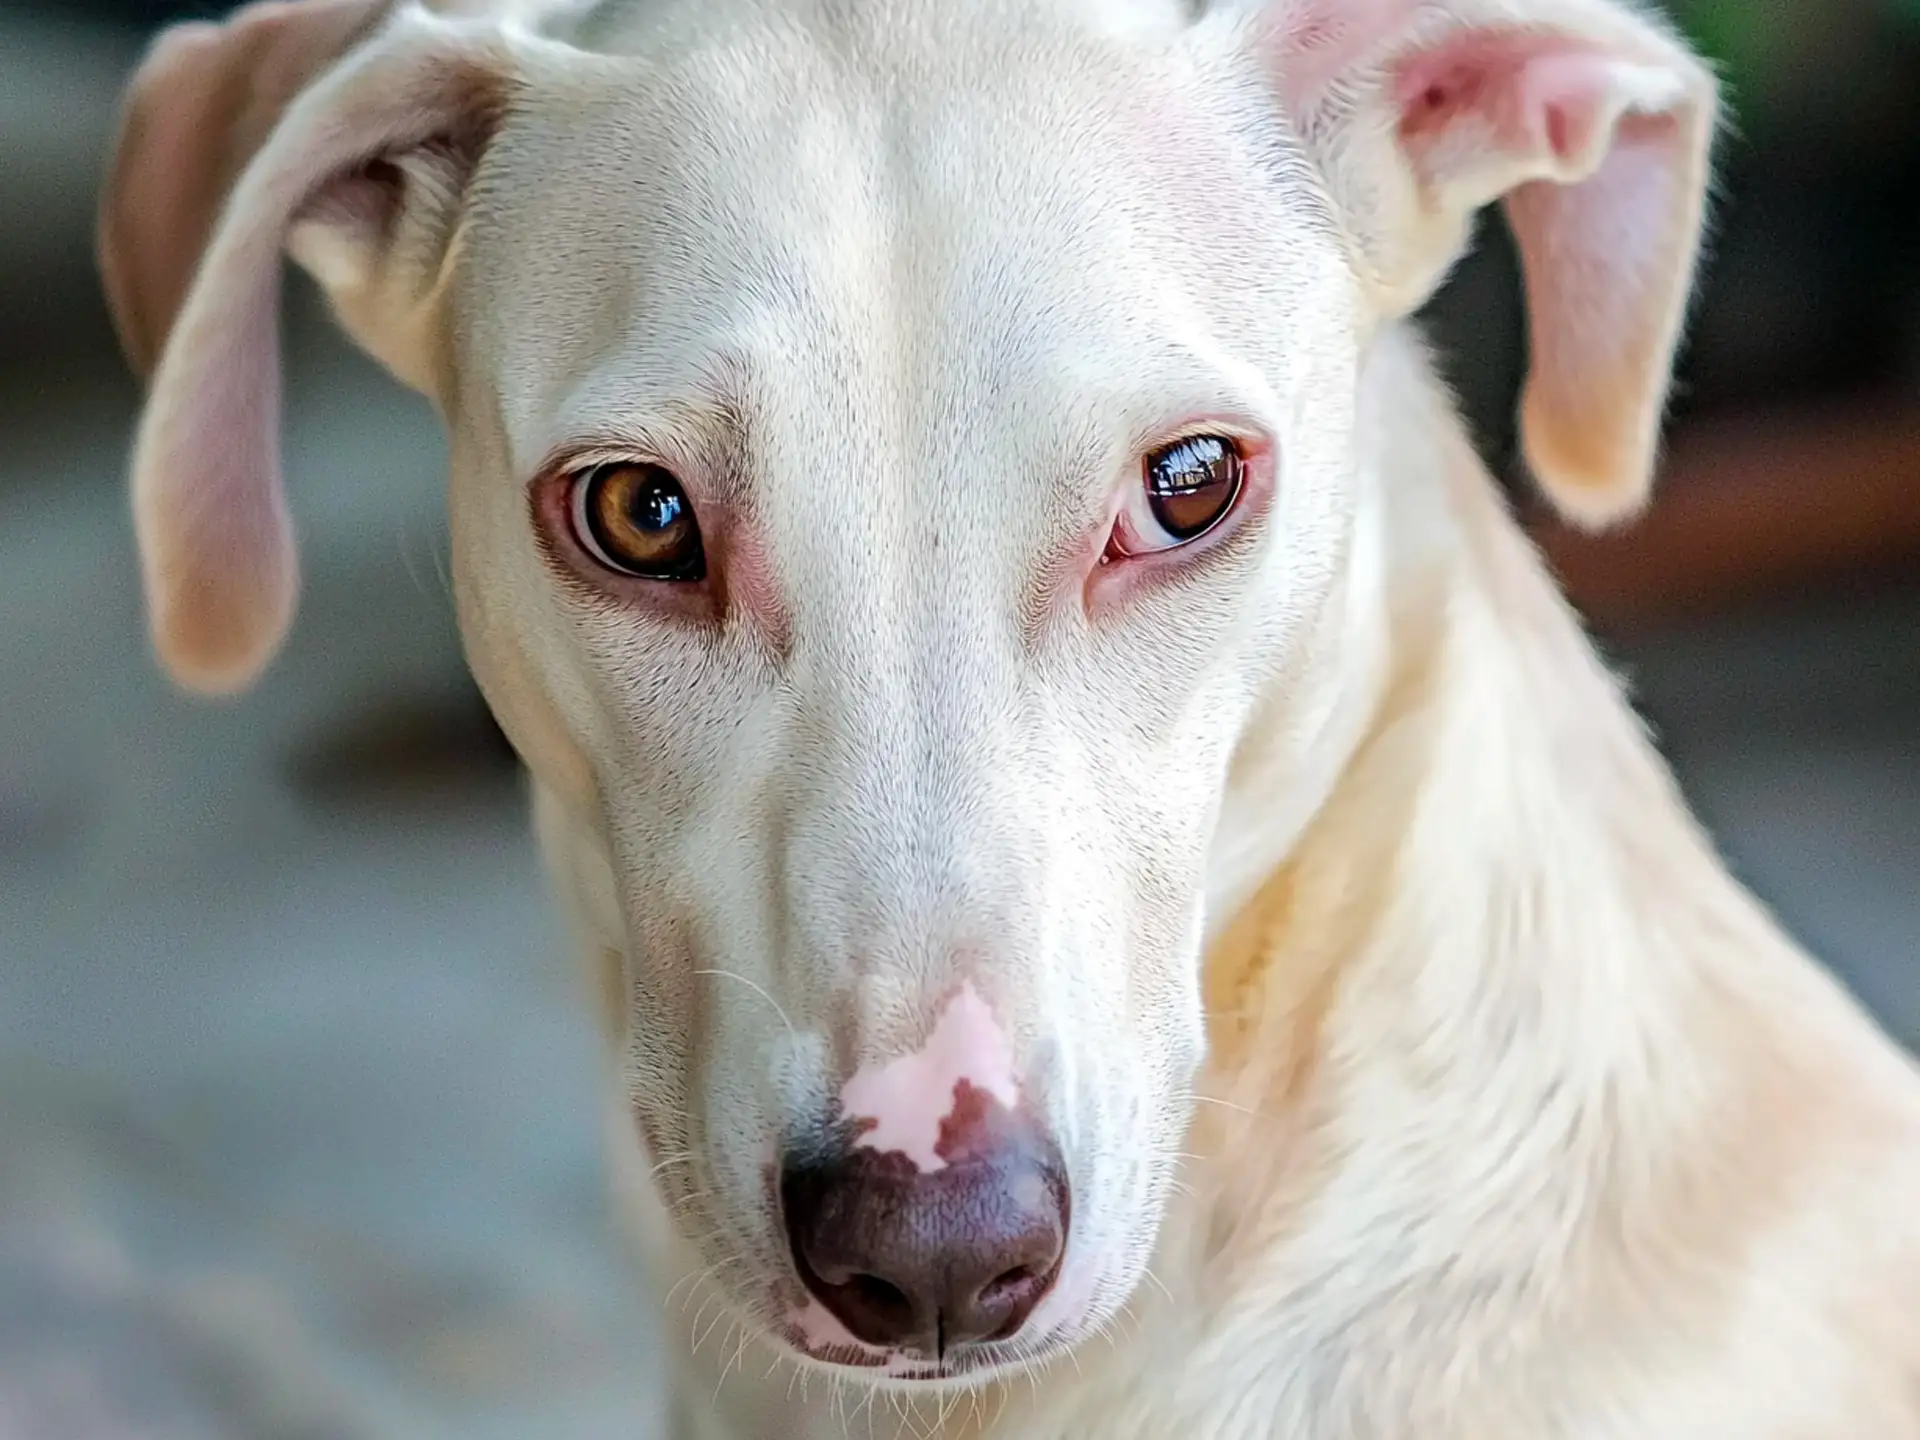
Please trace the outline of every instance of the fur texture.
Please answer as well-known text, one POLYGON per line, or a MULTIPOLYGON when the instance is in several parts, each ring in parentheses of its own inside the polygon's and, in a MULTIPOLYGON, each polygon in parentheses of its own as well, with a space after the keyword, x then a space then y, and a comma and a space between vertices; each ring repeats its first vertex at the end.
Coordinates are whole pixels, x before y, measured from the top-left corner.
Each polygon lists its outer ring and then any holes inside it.
POLYGON ((160 46, 135 81, 129 117, 164 115, 271 53, 278 122, 129 127, 104 211, 103 258, 137 355, 160 354, 133 468, 159 651, 188 684, 233 689, 266 664, 291 613, 293 553, 275 462, 274 278, 282 244, 323 283, 348 331, 446 416, 456 599, 473 671, 532 772, 541 845, 592 971, 610 1043, 608 1147, 673 1336, 677 1433, 726 1440, 889 1432, 1031 1440, 1920 1436, 1920 1083, 1912 1066, 1728 876, 1470 448, 1407 320, 1452 264, 1479 206, 1503 203, 1522 247, 1534 336, 1522 431, 1541 486, 1573 518, 1602 524, 1642 504, 1700 233, 1716 107, 1711 77, 1662 27, 1610 0, 1003 0, 967 6, 834 0, 470 0, 433 6, 294 0, 160 46), (770 1179, 782 1148, 832 1123, 845 1083, 916 1051, 958 993, 985 1016, 1008 1084, 1057 1136, 1073 1186, 1072 1234, 1058 1284, 1021 1334, 912 1384, 796 1352, 790 1317, 801 1300, 770 1179), (713 574, 698 590, 612 578, 568 532, 573 477, 617 459, 671 468, 700 519, 713 574), (1248 476, 1232 518, 1182 552, 1103 563, 1147 450, 1196 431, 1232 436, 1248 476), (131 254, 146 228, 209 241, 190 286, 172 244, 146 282, 131 254), (252 158, 230 186, 155 182, 238 148, 252 158))

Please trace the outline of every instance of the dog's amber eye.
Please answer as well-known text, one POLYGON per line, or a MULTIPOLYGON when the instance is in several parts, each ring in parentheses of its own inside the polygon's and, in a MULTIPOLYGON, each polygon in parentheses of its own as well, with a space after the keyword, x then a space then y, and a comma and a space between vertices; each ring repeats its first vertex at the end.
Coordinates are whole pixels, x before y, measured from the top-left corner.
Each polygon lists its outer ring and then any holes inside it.
POLYGON ((1189 436, 1149 453, 1143 460, 1142 481, 1137 494, 1130 495, 1119 516, 1109 551, 1126 556, 1169 550, 1190 543, 1213 529, 1231 512, 1242 491, 1246 468, 1243 453, 1235 441, 1219 435, 1189 436))
POLYGON ((579 543, 601 564, 620 574, 661 581, 692 582, 704 578, 706 566, 703 542, 691 502, 679 482, 666 469, 650 464, 614 463, 588 470, 573 481, 571 501, 572 528, 579 543))

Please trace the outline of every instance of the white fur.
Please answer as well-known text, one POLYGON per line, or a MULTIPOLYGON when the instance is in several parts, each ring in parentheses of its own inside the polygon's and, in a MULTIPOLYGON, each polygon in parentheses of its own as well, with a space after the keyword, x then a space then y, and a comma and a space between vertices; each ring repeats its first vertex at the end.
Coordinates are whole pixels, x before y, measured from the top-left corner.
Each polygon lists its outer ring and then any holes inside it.
POLYGON ((157 615, 181 595, 263 593, 271 614, 202 614, 212 661, 160 623, 161 648, 183 675, 247 676, 270 652, 290 584, 198 588, 227 553, 181 540, 174 499, 274 510, 271 458, 203 480, 185 467, 260 353, 261 237, 287 224, 357 340, 438 402, 450 427, 456 596, 474 672, 533 773, 539 834, 614 1038, 609 1133, 623 1209, 664 1292, 679 1434, 730 1440, 890 1432, 1021 1440, 1920 1436, 1920 1085, 1911 1066, 1725 872, 1469 446, 1406 318, 1452 263, 1476 206, 1504 198, 1526 251, 1536 345, 1525 427, 1535 470, 1564 512, 1595 522, 1640 503, 1700 227, 1713 87, 1669 34, 1608 0, 878 3, 683 0, 462 4, 402 12, 307 94, 241 180, 155 380, 137 472, 157 615), (844 1108, 924 1141, 957 1077, 1028 1109, 1057 1137, 1073 1184, 1072 1236, 1059 1282, 1019 1337, 940 1386, 896 1364, 826 1370, 794 1349, 846 1339, 798 1292, 768 1178, 784 1144, 844 1108), (545 467, 627 457, 668 464, 713 526, 734 605, 724 626, 692 624, 564 559, 528 489, 545 467), (1237 531, 1177 575, 1093 562, 1145 448, 1196 426, 1232 432, 1256 459, 1237 531), (1406 117, 1461 64, 1479 67, 1488 104, 1424 129, 1406 117), (411 180, 397 201, 326 174, 346 154, 382 155, 411 180), (394 75, 437 77, 409 107, 394 75))

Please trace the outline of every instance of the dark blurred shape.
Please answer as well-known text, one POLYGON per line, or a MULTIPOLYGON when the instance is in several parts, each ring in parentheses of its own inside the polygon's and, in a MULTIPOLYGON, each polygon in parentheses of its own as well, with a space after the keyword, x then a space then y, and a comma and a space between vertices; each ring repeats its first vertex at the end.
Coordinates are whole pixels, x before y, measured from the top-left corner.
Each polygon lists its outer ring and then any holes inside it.
POLYGON ((208 0, 203 3, 183 3, 179 0, 18 0, 10 8, 51 17, 81 17, 140 30, 149 30, 184 19, 216 18, 235 8, 234 4, 208 0))
POLYGON ((1735 601, 1812 588, 1896 583, 1920 570, 1920 405, 1845 399, 1703 418, 1680 430, 1669 451, 1665 489, 1652 512, 1636 528, 1598 537, 1581 536, 1541 519, 1535 533, 1564 583, 1579 596, 1590 619, 1610 632, 1648 623, 1700 618, 1735 601))
POLYGON ((494 788, 508 782, 517 769, 517 757, 483 704, 455 702, 438 692, 427 695, 378 695, 323 729, 312 744, 291 756, 288 767, 293 786, 304 801, 321 806, 358 806, 381 812, 403 812, 415 807, 478 802, 494 804, 494 788))

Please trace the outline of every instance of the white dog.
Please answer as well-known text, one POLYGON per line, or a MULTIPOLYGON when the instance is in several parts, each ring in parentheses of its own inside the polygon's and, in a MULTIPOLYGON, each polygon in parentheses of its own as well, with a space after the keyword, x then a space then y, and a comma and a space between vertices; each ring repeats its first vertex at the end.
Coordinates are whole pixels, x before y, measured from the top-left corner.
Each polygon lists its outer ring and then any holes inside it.
POLYGON ((1727 874, 1475 456, 1407 321, 1462 249, 1476 208, 1500 200, 1524 258, 1533 345, 1522 430, 1533 473, 1563 513, 1599 525, 1643 504, 1698 242, 1717 104, 1711 76, 1663 27, 1611 0, 629 0, 438 5, 292 0, 164 34, 136 78, 103 212, 102 263, 129 352, 152 380, 133 463, 134 508, 158 652, 184 684, 232 692, 270 659, 293 611, 295 557, 278 475, 276 309, 283 247, 318 278, 350 334, 446 417, 455 593, 472 670, 532 773, 545 852, 605 995, 626 1201, 665 1291, 680 1434, 790 1439, 880 1431, 1025 1439, 1884 1440, 1920 1435, 1920 1078, 1727 874))

